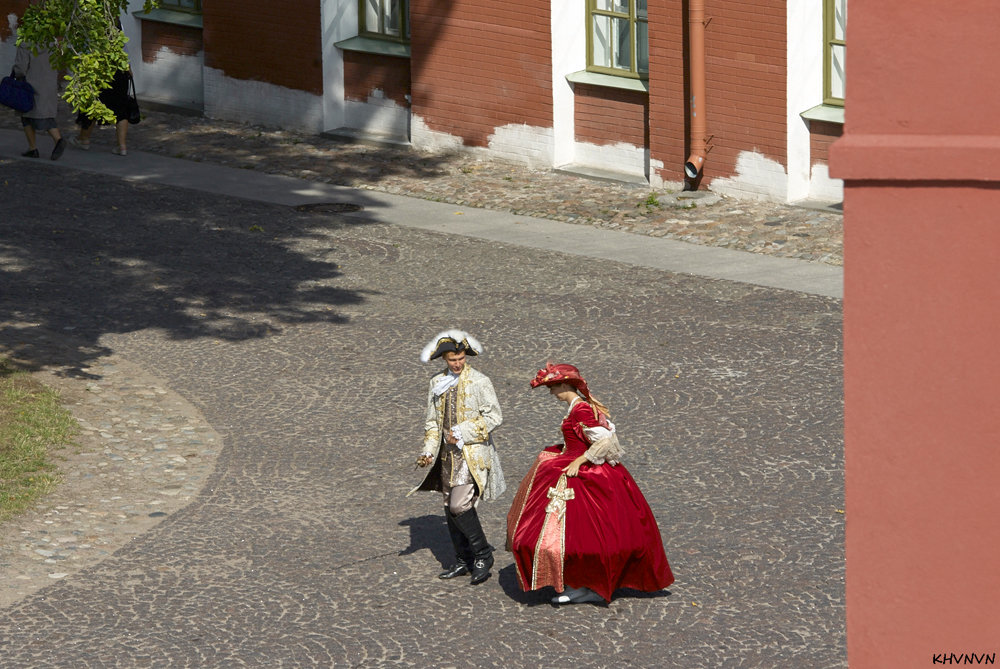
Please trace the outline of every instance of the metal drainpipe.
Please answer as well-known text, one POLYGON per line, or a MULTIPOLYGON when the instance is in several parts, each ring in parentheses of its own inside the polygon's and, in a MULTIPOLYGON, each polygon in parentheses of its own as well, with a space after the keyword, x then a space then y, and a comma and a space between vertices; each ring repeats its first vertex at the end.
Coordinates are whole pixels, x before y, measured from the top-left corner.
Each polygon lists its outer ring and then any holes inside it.
POLYGON ((690 104, 690 129, 689 144, 691 153, 684 165, 684 172, 688 179, 695 179, 701 171, 706 153, 707 124, 705 117, 705 9, 704 0, 689 0, 688 18, 689 24, 689 61, 691 97, 690 104))

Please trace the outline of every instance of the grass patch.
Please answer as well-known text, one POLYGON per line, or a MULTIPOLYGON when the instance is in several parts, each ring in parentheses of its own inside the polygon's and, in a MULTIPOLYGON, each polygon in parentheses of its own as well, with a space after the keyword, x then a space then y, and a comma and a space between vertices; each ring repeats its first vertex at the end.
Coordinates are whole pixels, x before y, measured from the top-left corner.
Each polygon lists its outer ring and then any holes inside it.
POLYGON ((52 451, 69 443, 77 430, 77 424, 68 411, 60 405, 58 394, 33 379, 26 373, 15 370, 6 359, 0 358, 0 522, 26 510, 38 499, 54 488, 59 479, 52 458, 52 451))

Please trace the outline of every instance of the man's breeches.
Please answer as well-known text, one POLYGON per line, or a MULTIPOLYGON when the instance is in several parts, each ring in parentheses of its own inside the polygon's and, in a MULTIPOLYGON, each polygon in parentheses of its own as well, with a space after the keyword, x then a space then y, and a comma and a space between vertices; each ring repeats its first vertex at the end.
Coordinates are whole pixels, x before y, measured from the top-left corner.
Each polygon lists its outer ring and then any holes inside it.
POLYGON ((469 510, 474 504, 477 498, 477 493, 475 483, 461 450, 450 444, 442 443, 442 452, 441 489, 444 495, 444 502, 454 516, 469 510))
POLYGON ((476 491, 476 487, 474 483, 450 487, 443 491, 444 497, 444 504, 453 515, 459 515, 467 511, 473 507, 477 498, 476 491))

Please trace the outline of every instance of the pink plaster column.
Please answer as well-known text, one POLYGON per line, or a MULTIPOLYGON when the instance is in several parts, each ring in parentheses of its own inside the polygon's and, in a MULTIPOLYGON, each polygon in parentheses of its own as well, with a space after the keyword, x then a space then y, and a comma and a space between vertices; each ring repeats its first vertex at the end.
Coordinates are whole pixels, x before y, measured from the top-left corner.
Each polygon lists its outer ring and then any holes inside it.
POLYGON ((845 180, 845 285, 844 308, 847 589, 848 660, 851 667, 926 667, 992 654, 1000 662, 1000 53, 997 49, 1000 3, 995 0, 850 0, 847 43, 846 133, 831 148, 831 173, 845 180))

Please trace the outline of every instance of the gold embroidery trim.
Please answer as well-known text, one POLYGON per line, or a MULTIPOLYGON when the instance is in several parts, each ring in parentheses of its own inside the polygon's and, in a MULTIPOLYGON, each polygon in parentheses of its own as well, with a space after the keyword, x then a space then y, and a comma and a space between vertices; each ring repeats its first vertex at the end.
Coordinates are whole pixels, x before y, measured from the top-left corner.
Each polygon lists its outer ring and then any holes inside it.
POLYGON ((565 555, 565 515, 567 502, 575 497, 575 491, 567 486, 567 478, 565 472, 559 476, 556 486, 548 489, 547 496, 550 500, 546 508, 546 514, 536 543, 533 561, 531 590, 538 589, 539 580, 555 586, 560 592, 564 584, 563 574, 565 555), (549 537, 553 513, 558 537, 549 537), (553 555, 553 543, 558 543, 558 555, 553 555), (543 564, 539 558, 545 554, 547 556, 543 564), (541 579, 538 577, 541 570, 541 579))

